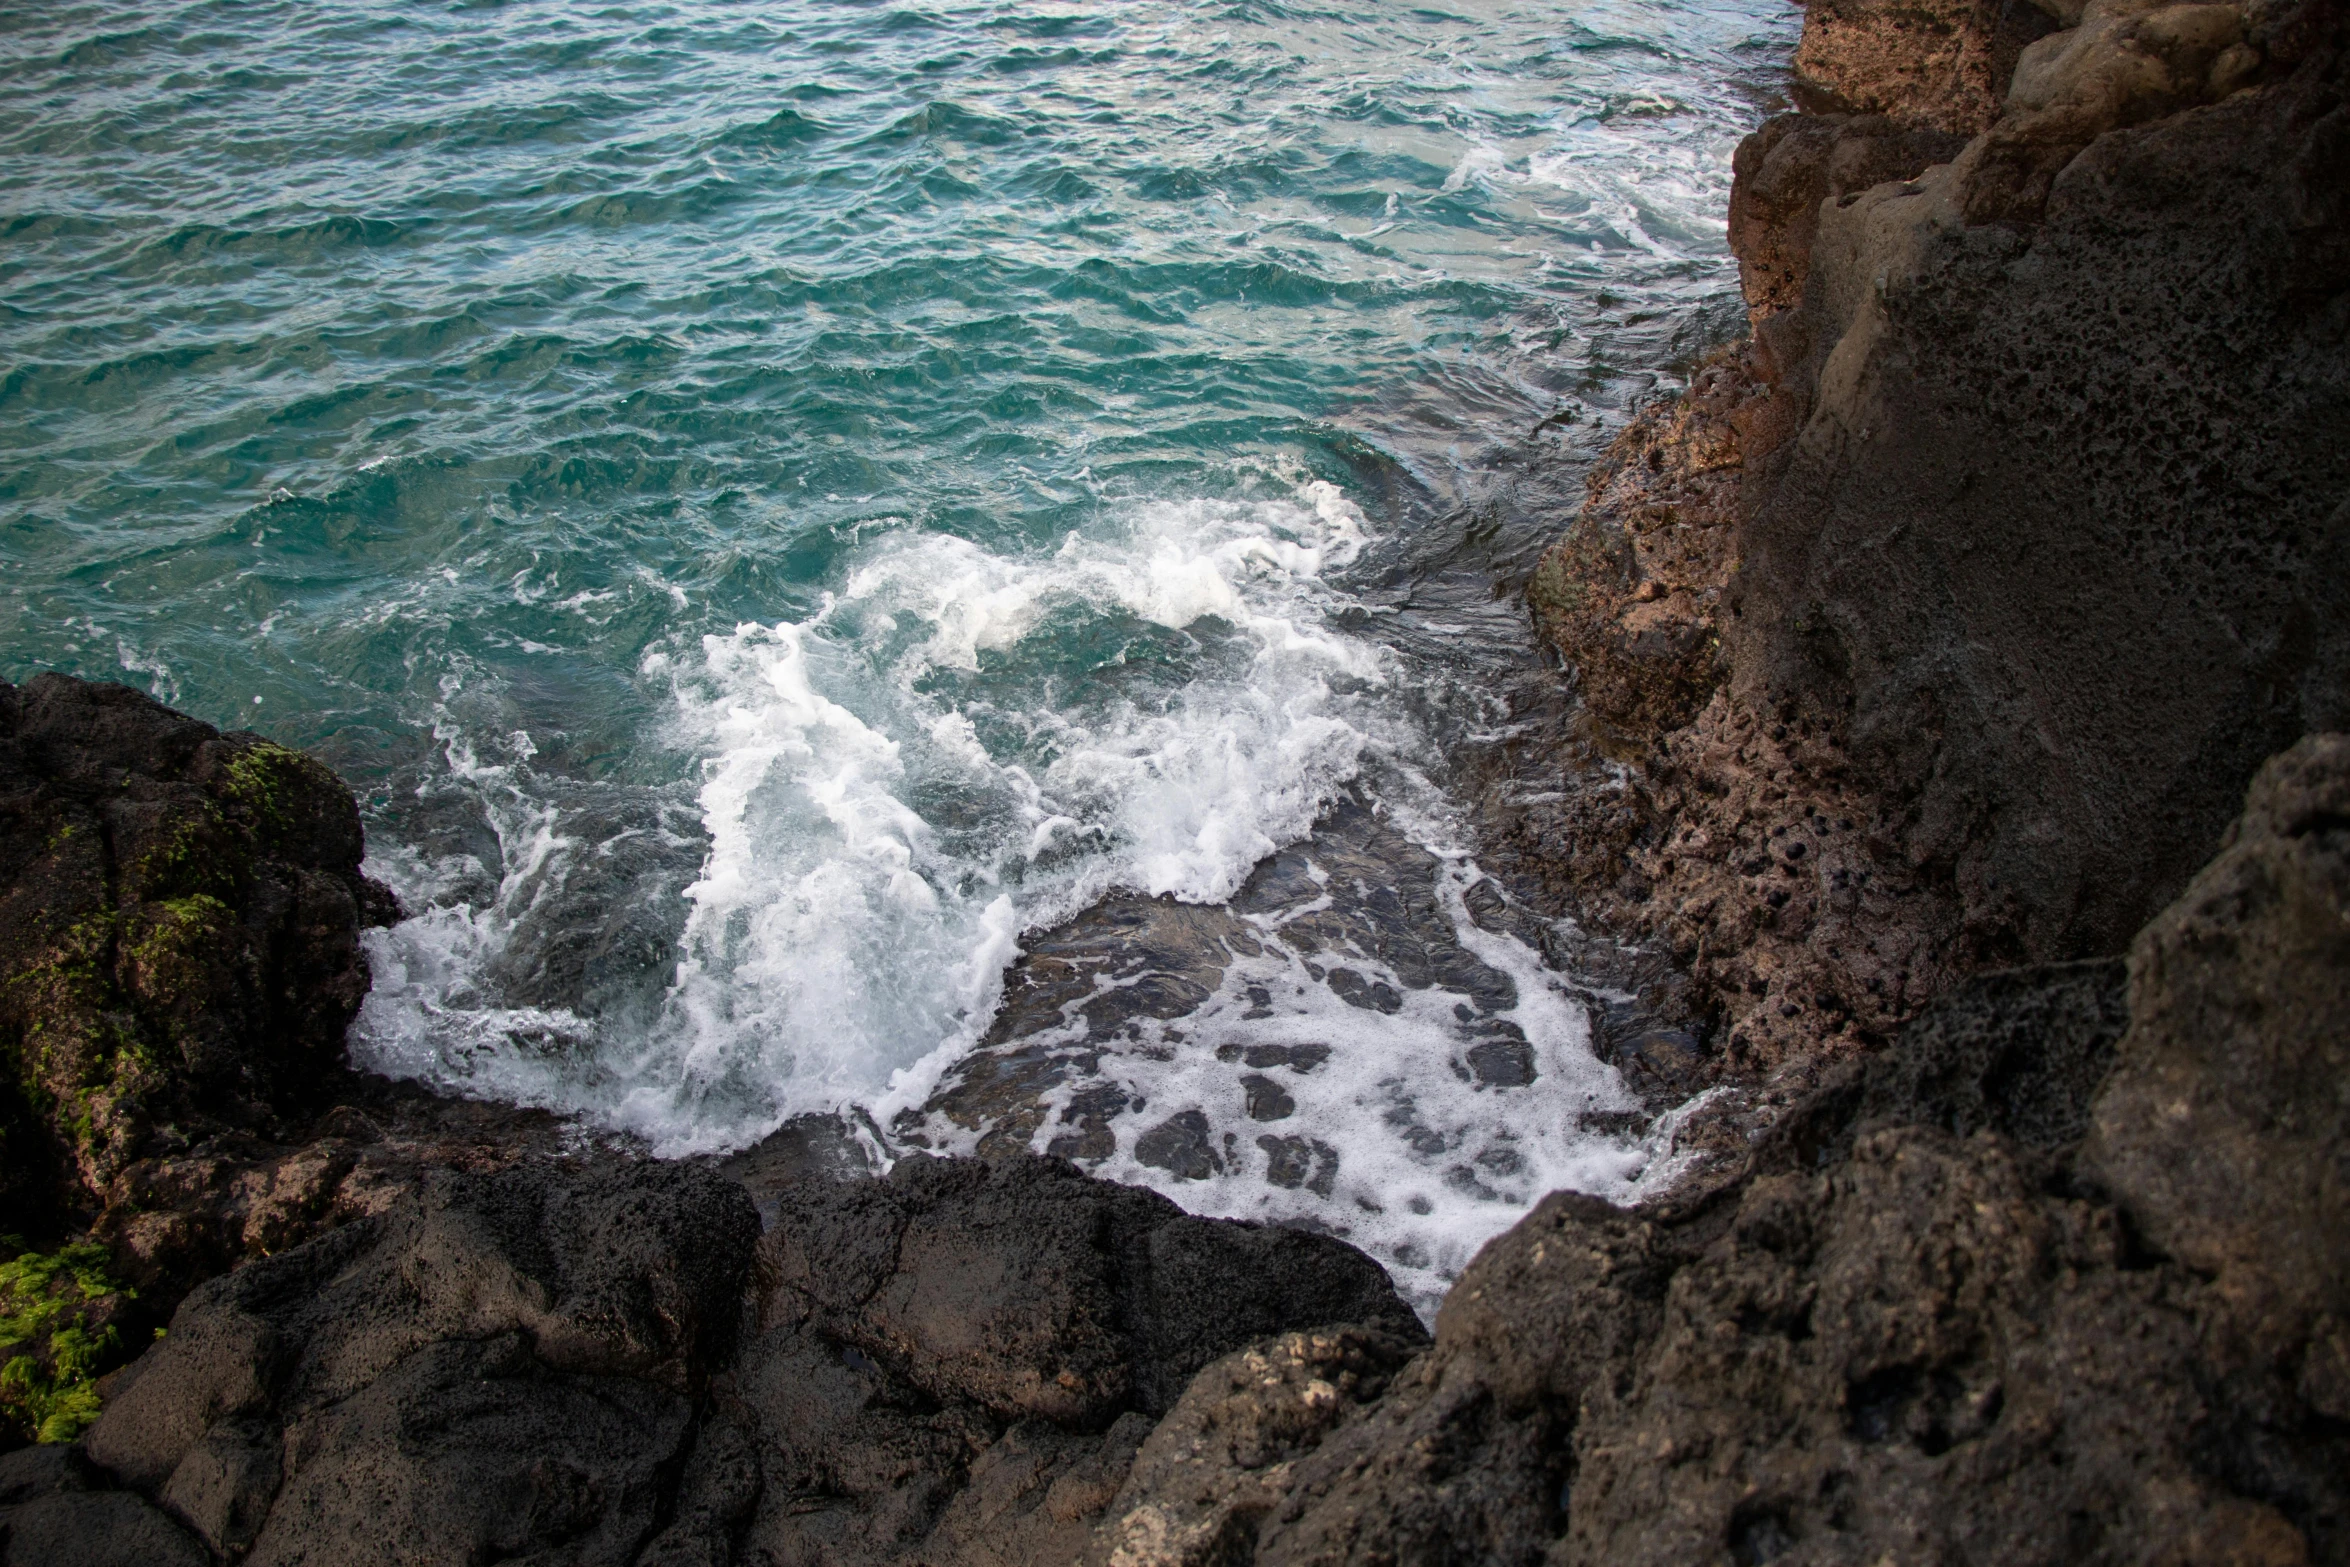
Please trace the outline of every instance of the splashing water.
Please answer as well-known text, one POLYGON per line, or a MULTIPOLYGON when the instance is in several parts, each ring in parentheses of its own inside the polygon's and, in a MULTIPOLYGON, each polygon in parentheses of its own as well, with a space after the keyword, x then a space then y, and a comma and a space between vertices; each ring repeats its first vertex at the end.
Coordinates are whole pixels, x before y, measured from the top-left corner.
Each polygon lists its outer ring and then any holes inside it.
POLYGON ((1523 625, 1489 585, 1557 525, 1610 422, 1739 318, 1720 226, 1734 139, 1766 109, 1797 18, 1774 0, 1452 8, 1166 0, 1067 5, 390 8, 353 0, 163 6, 99 0, 0 17, 0 219, 11 238, 1 638, 13 676, 60 665, 318 750, 361 789, 374 860, 411 917, 372 939, 376 984, 352 1044, 361 1063, 463 1092, 572 1110, 672 1153, 740 1146, 798 1112, 850 1110, 885 1144, 977 1145, 952 1096, 1006 1036, 997 1005, 1047 931, 1111 899, 1165 895, 1236 920, 1178 1009, 1056 1014, 1020 1047, 1088 1063, 1040 1089, 1033 1147, 1106 1093, 1087 1161, 1206 1210, 1325 1224, 1361 1239, 1427 1297, 1530 1199, 1557 1184, 1623 1195, 1669 1167, 1657 1139, 1585 1124, 1630 1102, 1589 1048, 1575 990, 1524 937, 1473 917, 1478 875, 1444 790, 1446 754, 1490 716, 1491 671, 1523 655, 1523 625), (1447 970, 1422 973, 1371 935, 1315 936, 1315 896, 1258 897, 1277 850, 1330 874, 1317 824, 1359 806, 1396 830, 1447 970))

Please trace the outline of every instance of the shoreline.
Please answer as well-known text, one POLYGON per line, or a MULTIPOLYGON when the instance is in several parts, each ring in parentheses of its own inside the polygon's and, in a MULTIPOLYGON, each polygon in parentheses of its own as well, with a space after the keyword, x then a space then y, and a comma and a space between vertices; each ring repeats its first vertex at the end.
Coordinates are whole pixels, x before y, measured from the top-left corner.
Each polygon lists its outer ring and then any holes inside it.
POLYGON ((1497 878, 1579 928, 1634 1005, 1597 1039, 1606 1059, 1658 1104, 1728 1087, 1691 1176, 1633 1209, 1558 1191, 1475 1257, 1425 1333, 1376 1263, 1330 1236, 1181 1214, 1164 1199, 1019 1152, 847 1177, 819 1139, 779 1138, 717 1169, 602 1149, 556 1119, 370 1083, 340 1064, 360 931, 394 911, 360 872, 356 806, 318 763, 112 689, 50 676, 0 691, 15 862, 0 897, 10 1202, 45 1251, 0 1283, 33 1333, 0 1466, 0 1546, 17 1558, 209 1562, 527 1555, 562 1561, 1166 1565, 1483 1561, 2329 1562, 2350 1554, 2350 1261, 2337 1211, 2350 1111, 2350 738, 2350 440, 2350 355, 2350 21, 2339 4, 1930 6, 1814 0, 1796 62, 1799 102, 1742 148, 1730 219, 1754 332, 1621 434, 1527 596, 1569 683, 1525 693, 1550 720, 1473 769, 1497 878))

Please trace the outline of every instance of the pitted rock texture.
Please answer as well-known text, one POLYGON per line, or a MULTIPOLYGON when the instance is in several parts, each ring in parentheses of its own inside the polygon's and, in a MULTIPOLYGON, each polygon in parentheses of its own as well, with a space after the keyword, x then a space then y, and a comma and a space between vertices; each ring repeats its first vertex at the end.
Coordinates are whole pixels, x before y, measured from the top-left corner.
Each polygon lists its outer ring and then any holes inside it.
POLYGON ((2306 732, 2350 721, 2350 445, 2350 285, 2350 66, 2333 57, 2278 86, 2097 140, 2055 175, 2042 222, 2027 231, 1966 221, 1984 166, 1968 160, 1822 208, 1803 305, 1817 379, 1788 378, 1773 393, 1809 403, 1801 430, 1777 452, 1748 454, 1750 518, 1726 601, 1734 703, 1820 735, 1903 821, 1901 857, 1947 878, 1977 962, 2115 952, 2209 855, 2259 760, 2306 732))
MULTIPOLYGON (((2164 7, 2099 0, 2021 51, 1998 118, 1962 146, 1930 117, 1833 113, 1775 119, 1741 148, 1732 219, 1756 335, 1732 371, 1749 389, 1724 408, 1710 382, 1627 438, 1544 572, 1600 588, 1573 603, 1539 572, 1533 607, 1609 734, 1605 772, 1563 746, 1564 800, 1499 820, 1506 853, 1550 866, 1562 903, 1603 930, 1655 944, 1691 968, 1714 1080, 1749 1081, 1784 1103, 1834 1060, 1878 1046, 1930 996, 1982 967, 2114 954, 2211 852, 2257 762, 2301 734, 2350 722, 2350 161, 2344 10, 2334 0, 2164 7), (1711 599, 1712 678, 1671 703, 1626 698, 1626 651, 1656 604, 1711 599), (1721 452, 1715 577, 1648 571, 1620 518, 1687 511, 1685 470, 1713 468, 1721 452)), ((1814 7, 1806 41, 1845 13, 1814 7)))
POLYGON ((727 1438, 696 1413, 711 1371, 730 1356, 759 1221, 741 1187, 690 1167, 629 1163, 574 1176, 543 1169, 435 1177, 420 1198, 209 1282, 182 1304, 169 1335, 117 1379, 81 1450, 116 1485, 161 1508, 217 1554, 253 1563, 477 1561, 547 1554, 547 1561, 631 1563, 665 1529, 701 1530, 718 1552, 750 1495, 694 1512, 679 1479, 690 1455, 714 1452, 727 1438))
POLYGON ((1422 1347, 1419 1340, 1373 1329, 1344 1327, 1286 1334, 1227 1356, 1202 1372, 1141 1446, 1123 1485, 1083 1556, 1086 1567, 1142 1567, 1146 1564, 1208 1564, 1247 1561, 1268 1521, 1285 1510, 1296 1513, 1289 1488, 1299 1462, 1345 1419, 1375 1404, 1422 1347))
POLYGON ((2232 1308, 2226 1347, 2237 1388, 2288 1386, 2333 1421, 2350 1420, 2350 1237, 2340 1219, 2350 1198, 2350 735, 2310 738, 2264 767, 2221 855, 2144 931, 2131 952, 2130 1045, 2097 1105, 2083 1163, 2130 1211, 2147 1243, 2207 1277, 2232 1308))
MULTIPOLYGON (((1740 143, 1735 159, 1728 237, 1739 262, 1742 291, 1752 319, 1757 323, 1801 305, 1822 203, 1920 174, 1934 164, 1948 162, 1968 145, 1966 136, 1897 122, 1884 116, 1839 114, 1777 115, 1740 143)), ((1773 378, 1768 361, 1762 366, 1765 379, 1773 378)))
POLYGON ((1299 1347, 1261 1347, 1211 1367, 1149 1442, 1097 1539, 1095 1560, 1140 1566, 1730 1563, 2291 1564, 2350 1560, 2350 1428, 2339 1417, 2348 1229, 2322 1221, 2350 1158, 2340 1088, 2350 1063, 2350 738, 2307 740, 2262 771, 2230 846, 2137 941, 2128 964, 2126 1030, 2116 963, 2069 964, 1980 976, 1941 999, 1885 1055, 1851 1065, 1764 1139, 1739 1173, 1636 1211, 1559 1193, 1480 1255, 1442 1307, 1433 1346, 1372 1397, 1355 1396, 1299 1347))
POLYGON ((2052 29, 2069 0, 2041 0, 2040 7, 2023 0, 1811 0, 1796 59, 1796 91, 1807 109, 1883 115, 1903 125, 1973 136, 1997 119, 2008 82, 2023 49, 2052 29))
POLYGON ((212 1557, 203 1544, 181 1524, 141 1496, 112 1487, 76 1447, 27 1447, 0 1457, 0 1565, 14 1567, 211 1567, 212 1557))
POLYGON ((1340 1242, 1299 1232, 1191 1218, 1154 1193, 1092 1181, 1061 1160, 949 1161, 914 1156, 879 1181, 806 1181, 776 1193, 776 1221, 761 1245, 761 1329, 721 1391, 756 1443, 768 1486, 743 1546, 748 1559, 778 1562, 1007 1564, 1072 1560, 1123 1483, 1137 1448, 1202 1366, 1268 1333, 1357 1323, 1382 1343, 1416 1347, 1426 1335, 1375 1263, 1340 1242))
POLYGON ((1649 407, 1619 436, 1591 478, 1586 503, 1564 537, 1543 554, 1528 585, 1528 598, 1546 638, 1569 659, 1586 712, 1610 730, 1646 733, 1675 729, 1694 719, 1727 673, 1717 620, 1735 532, 1742 454, 1738 414, 1760 391, 1743 357, 1731 354, 1700 370, 1686 398, 1649 407))
POLYGON ((1335 1418, 1325 1385, 1367 1400, 1427 1339, 1374 1261, 1330 1238, 1187 1216, 1153 1193, 1093 1181, 1059 1160, 906 1160, 887 1178, 815 1174, 767 1181, 768 1234, 746 1188, 704 1168, 608 1156, 584 1170, 542 1160, 485 1175, 439 1170, 382 1212, 217 1278, 189 1295, 160 1343, 106 1385, 106 1410, 81 1443, 0 1457, 0 1560, 408 1564, 522 1559, 545 1564, 922 1564, 926 1567, 1032 1567, 1081 1557, 1153 1430, 1202 1367, 1269 1334, 1319 1367, 1240 1457, 1262 1469, 1272 1451, 1304 1447, 1335 1418))
POLYGON ((216 1131, 268 1132, 331 1103, 343 1077, 342 1039, 369 982, 358 933, 397 914, 390 894, 361 875, 362 833, 351 794, 323 765, 248 733, 223 734, 126 688, 43 674, 20 688, 0 686, 0 1060, 0 1190, 16 1230, 44 1232, 107 1204, 114 1183, 139 1160, 175 1153, 216 1131))

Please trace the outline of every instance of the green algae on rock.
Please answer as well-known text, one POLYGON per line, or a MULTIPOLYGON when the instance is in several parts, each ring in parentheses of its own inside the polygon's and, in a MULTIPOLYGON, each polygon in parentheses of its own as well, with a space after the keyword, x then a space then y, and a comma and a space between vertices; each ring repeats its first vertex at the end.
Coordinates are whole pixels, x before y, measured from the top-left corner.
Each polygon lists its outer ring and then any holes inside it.
POLYGON ((108 1247, 93 1241, 74 1242, 46 1254, 25 1249, 17 1236, 0 1236, 0 1254, 12 1254, 12 1260, 0 1262, 0 1441, 71 1442, 96 1419, 101 1405, 96 1378, 130 1357, 118 1319, 135 1294, 110 1275, 108 1247))
POLYGON ((342 1036, 368 984, 357 929, 392 913, 390 897, 359 873, 363 843, 352 797, 325 767, 254 735, 221 733, 130 690, 49 675, 0 691, 0 1002, 0 1186, 20 1224, 52 1233, 112 1202, 116 1184, 133 1164, 225 1129, 266 1130, 281 1116, 315 1109, 342 1072, 342 1036))

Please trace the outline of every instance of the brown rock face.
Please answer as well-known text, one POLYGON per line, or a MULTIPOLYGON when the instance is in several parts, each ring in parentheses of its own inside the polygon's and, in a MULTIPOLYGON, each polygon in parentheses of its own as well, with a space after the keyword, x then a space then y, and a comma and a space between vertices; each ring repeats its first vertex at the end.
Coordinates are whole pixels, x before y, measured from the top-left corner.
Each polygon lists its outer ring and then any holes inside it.
POLYGON ((2327 1223, 2349 1154, 2340 1088, 2350 1036, 2350 739, 2326 735, 2268 765, 2227 851, 2142 935, 2129 962, 2126 1032, 2117 963, 2011 971, 1970 981, 1925 1012, 1890 1054, 1847 1066, 1773 1131, 1734 1178, 1639 1211, 1560 1193, 1482 1253, 1443 1306, 1433 1347, 1368 1397, 1337 1373, 1391 1373, 1341 1336, 1261 1347, 1210 1367, 1147 1444, 1099 1537, 1108 1561, 1144 1565, 1695 1562, 2308 1563, 2350 1554, 2350 1436, 2339 1416, 2348 1231, 2327 1223))
POLYGON ((1903 125, 1973 136, 1997 119, 2009 79, 2022 49, 2051 30, 2065 1, 2055 0, 2045 11, 2021 0, 1811 0, 1796 59, 1797 92, 1808 108, 1884 115, 1903 125))
POLYGON ((1965 147, 1968 138, 1953 132, 1899 123, 1883 115, 1791 114, 1774 117, 1742 142, 1735 157, 1729 233, 1750 315, 1757 323, 1801 305, 1822 204, 1886 183, 1909 179, 1936 163, 1947 162, 1965 147))
MULTIPOLYGON (((1741 148, 1731 222, 1756 331, 1742 358, 1628 432, 1529 597, 1628 775, 1565 791, 1574 800, 1509 825, 1509 851, 1548 865, 1585 918, 1670 948, 1713 1002, 1714 1073, 1768 1073, 1879 1044, 1927 995, 1984 966, 2116 952, 2209 854, 2257 762, 2303 733, 2350 721, 2350 201, 2350 75, 2338 5, 2151 6, 2099 0, 2016 53, 2003 113, 1969 141, 1853 90, 1839 102, 1883 111, 1781 117, 1741 148), (1642 637, 1660 603, 1702 605, 1716 647, 1697 671, 1642 637), (1707 547, 1676 574, 1647 566, 1639 527, 1703 515, 1707 547)), ((1813 8, 1806 58, 1838 58, 1837 28, 1895 10, 1813 8)))
POLYGON ((1759 391, 1742 359, 1730 358, 1701 370, 1688 398, 1647 408, 1617 440, 1592 478, 1585 506, 1563 539, 1544 554, 1528 587, 1529 600, 1549 640, 1573 661, 1580 698, 1591 715, 1610 728, 1647 734, 1679 727, 1695 716, 1727 672, 1716 621, 1734 535, 1742 447, 1736 416, 1759 391))
POLYGON ((54 1225, 62 1208, 96 1208, 129 1166, 225 1128, 270 1129, 281 1117, 324 1107, 342 1074, 342 1037, 368 985, 358 931, 395 913, 389 894, 360 875, 361 831, 352 796, 324 766, 251 734, 222 734, 127 689, 44 674, 20 689, 0 686, 0 1112, 7 1124, 5 1187, 14 1227, 54 1225))
POLYGON ((2350 78, 2337 60, 2286 85, 2098 139, 2056 175, 2041 224, 2028 232, 1966 221, 1988 141, 1932 174, 1823 207, 1802 309, 1815 369, 1774 389, 1809 406, 1793 439, 1750 460, 1740 575, 1727 593, 1734 701, 1832 737, 1864 780, 1907 817, 1902 853, 1949 875, 1966 933, 1989 956, 2048 958, 2118 950, 2209 854, 2255 766, 2301 733, 2350 720, 2350 581, 2342 507, 2349 498, 2350 367, 2341 303, 2350 290, 2350 163, 2329 156, 2350 78), (2120 326, 2158 301, 2145 329, 2120 326))

